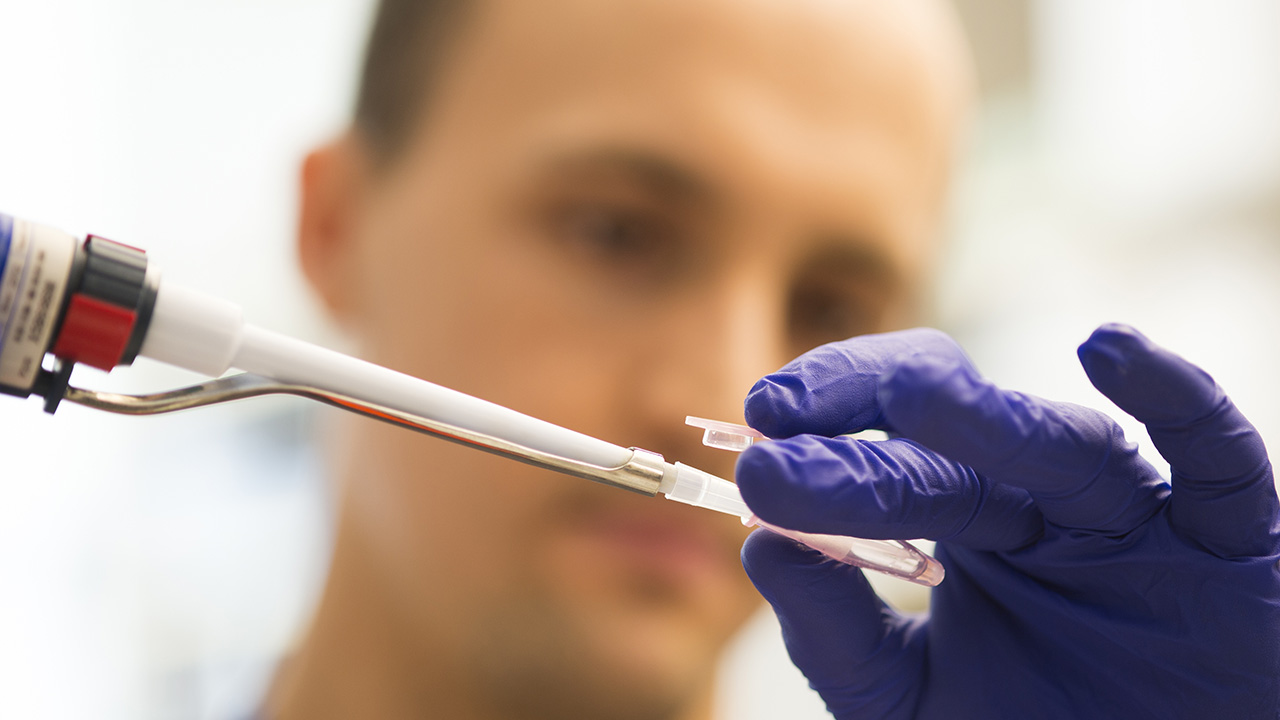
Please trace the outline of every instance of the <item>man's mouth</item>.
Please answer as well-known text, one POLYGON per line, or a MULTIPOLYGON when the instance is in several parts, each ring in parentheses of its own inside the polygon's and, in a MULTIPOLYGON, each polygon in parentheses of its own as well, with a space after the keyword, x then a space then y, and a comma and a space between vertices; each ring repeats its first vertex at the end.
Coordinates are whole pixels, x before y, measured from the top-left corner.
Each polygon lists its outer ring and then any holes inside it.
POLYGON ((726 571, 737 572, 737 551, 744 533, 736 533, 732 518, 720 518, 692 509, 674 508, 666 512, 631 512, 610 508, 579 519, 570 530, 574 543, 579 542, 593 546, 579 549, 585 556, 598 558, 598 562, 620 565, 635 571, 658 576, 681 583, 703 581, 723 575, 726 571))

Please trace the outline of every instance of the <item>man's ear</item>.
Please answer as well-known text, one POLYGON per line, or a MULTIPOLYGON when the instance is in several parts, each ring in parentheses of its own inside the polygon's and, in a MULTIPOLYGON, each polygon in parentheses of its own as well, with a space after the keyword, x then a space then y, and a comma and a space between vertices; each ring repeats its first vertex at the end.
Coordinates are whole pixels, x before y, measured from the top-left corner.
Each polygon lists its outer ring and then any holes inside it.
POLYGON ((303 273, 333 319, 340 325, 345 325, 355 311, 354 302, 358 296, 357 281, 356 245, 366 180, 362 147, 350 132, 312 151, 304 160, 301 173, 298 255, 303 273))

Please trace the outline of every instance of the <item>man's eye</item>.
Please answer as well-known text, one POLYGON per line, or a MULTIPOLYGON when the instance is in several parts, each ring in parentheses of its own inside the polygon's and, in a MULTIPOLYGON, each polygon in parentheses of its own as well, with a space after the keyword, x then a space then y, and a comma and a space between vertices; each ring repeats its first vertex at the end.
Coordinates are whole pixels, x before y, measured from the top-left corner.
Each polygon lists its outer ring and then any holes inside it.
POLYGON ((560 220, 560 232, 573 247, 590 255, 593 259, 610 262, 654 262, 670 251, 674 232, 669 224, 651 214, 638 211, 607 207, 584 207, 570 210, 564 213, 560 220))
POLYGON ((879 322, 879 311, 858 297, 858 293, 838 288, 820 287, 799 287, 792 292, 788 305, 788 323, 791 334, 798 345, 803 345, 806 349, 832 341, 844 339, 876 330, 879 322))

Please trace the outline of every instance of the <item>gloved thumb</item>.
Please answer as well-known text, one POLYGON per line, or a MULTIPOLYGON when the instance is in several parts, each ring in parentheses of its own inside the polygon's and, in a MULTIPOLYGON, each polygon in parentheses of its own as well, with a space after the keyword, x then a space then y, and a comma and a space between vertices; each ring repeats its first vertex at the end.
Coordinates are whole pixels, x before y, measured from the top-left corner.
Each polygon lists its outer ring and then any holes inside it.
POLYGON ((794 664, 802 671, 837 720, 869 717, 903 720, 913 717, 920 694, 926 650, 923 620, 906 619, 887 606, 875 593, 859 569, 828 560, 818 553, 764 529, 751 534, 742 550, 743 565, 754 584, 778 616, 786 646, 794 664))

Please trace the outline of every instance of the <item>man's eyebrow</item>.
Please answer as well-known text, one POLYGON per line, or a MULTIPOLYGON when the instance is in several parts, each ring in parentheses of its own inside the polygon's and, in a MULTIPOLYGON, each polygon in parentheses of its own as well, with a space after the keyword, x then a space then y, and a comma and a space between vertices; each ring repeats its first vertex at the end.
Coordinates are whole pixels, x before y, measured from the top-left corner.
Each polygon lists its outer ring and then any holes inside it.
POLYGON ((715 193, 710 183, 691 168, 668 156, 656 151, 622 146, 603 146, 580 151, 566 152, 549 156, 544 164, 551 174, 567 177, 598 178, 602 176, 614 176, 644 185, 645 189, 665 198, 699 204, 715 201, 715 193))

